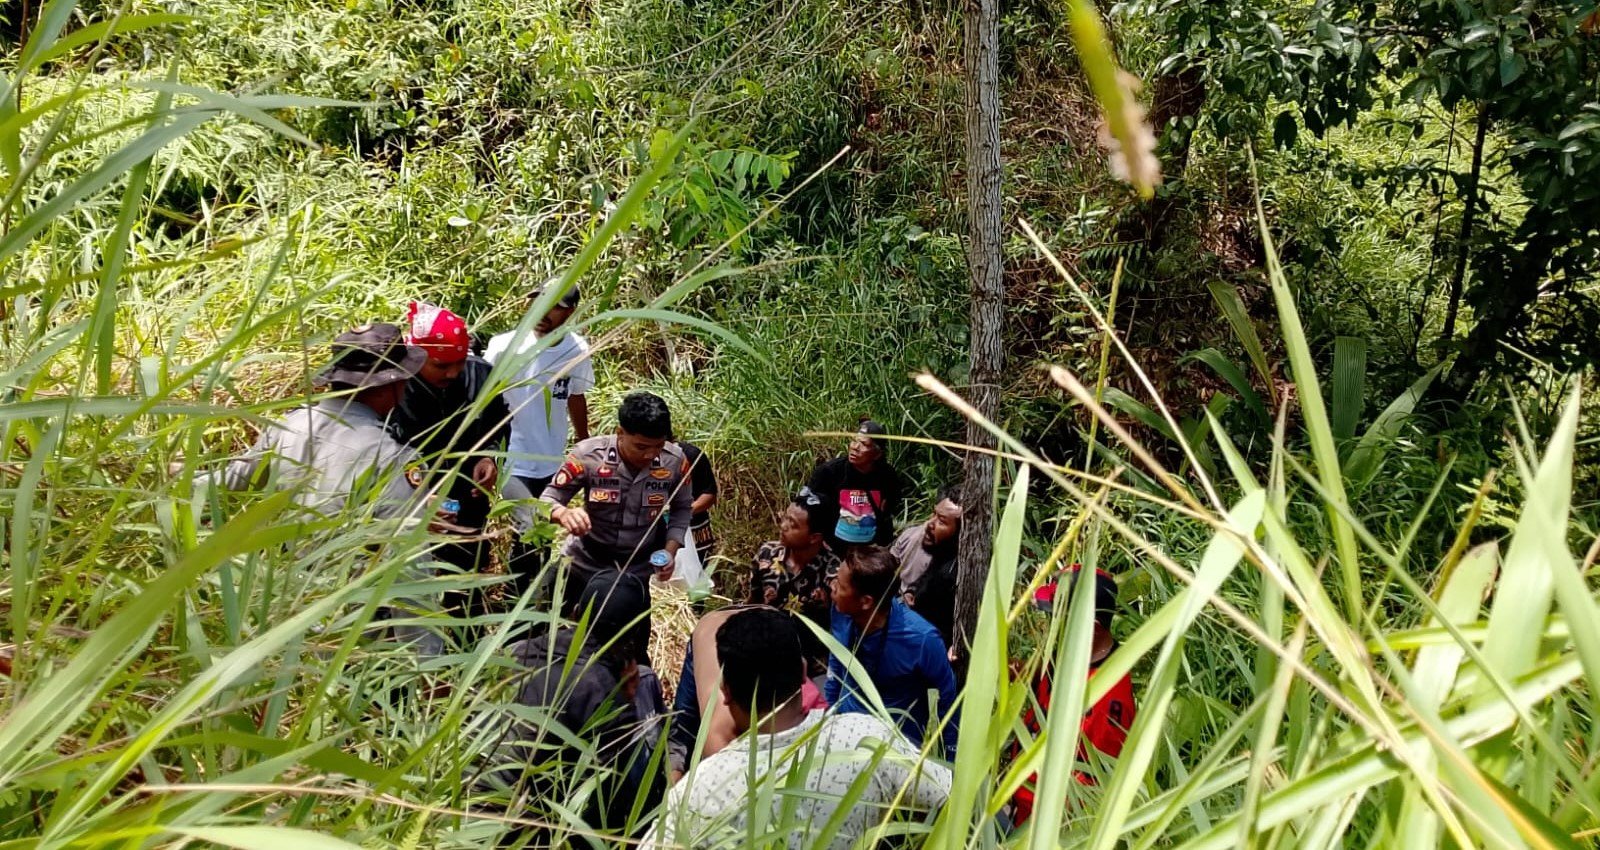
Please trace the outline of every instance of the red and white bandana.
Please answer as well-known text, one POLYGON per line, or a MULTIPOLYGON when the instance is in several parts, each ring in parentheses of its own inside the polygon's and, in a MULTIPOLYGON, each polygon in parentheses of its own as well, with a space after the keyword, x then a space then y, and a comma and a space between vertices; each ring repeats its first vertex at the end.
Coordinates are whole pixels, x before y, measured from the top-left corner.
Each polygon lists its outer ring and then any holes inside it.
POLYGON ((454 363, 466 359, 469 353, 469 337, 465 322, 456 314, 434 305, 414 301, 409 304, 407 316, 408 335, 407 340, 410 344, 424 349, 431 360, 442 363, 454 363))

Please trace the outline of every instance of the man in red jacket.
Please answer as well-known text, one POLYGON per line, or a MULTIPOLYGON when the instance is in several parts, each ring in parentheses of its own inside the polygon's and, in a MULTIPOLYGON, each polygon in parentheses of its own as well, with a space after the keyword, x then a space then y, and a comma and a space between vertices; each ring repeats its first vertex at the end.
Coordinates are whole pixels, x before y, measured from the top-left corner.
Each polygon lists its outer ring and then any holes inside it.
MULTIPOLYGON (((1136 709, 1131 677, 1124 675, 1109 691, 1084 714, 1081 721, 1077 761, 1088 760, 1087 746, 1113 758, 1119 756, 1135 717, 1136 709)), ((1095 585, 1095 619, 1088 677, 1092 679, 1101 663, 1115 651, 1117 644, 1109 629, 1117 606, 1116 581, 1106 572, 1097 569, 1095 585)), ((1064 572, 1058 581, 1045 584, 1035 593, 1035 606, 1046 611, 1053 611, 1055 594, 1059 583, 1064 582, 1069 589, 1080 567, 1074 564, 1064 572)), ((1033 776, 1017 791, 1015 824, 1020 825, 1032 815, 1037 776, 1033 776)), ((1048 713, 1052 688, 1051 670, 1041 670, 1035 691, 1040 711, 1048 713)), ((1030 709, 1023 721, 1032 733, 1039 734, 1042 720, 1030 709)), ((1080 770, 1073 775, 1081 784, 1094 784, 1094 779, 1080 770)))

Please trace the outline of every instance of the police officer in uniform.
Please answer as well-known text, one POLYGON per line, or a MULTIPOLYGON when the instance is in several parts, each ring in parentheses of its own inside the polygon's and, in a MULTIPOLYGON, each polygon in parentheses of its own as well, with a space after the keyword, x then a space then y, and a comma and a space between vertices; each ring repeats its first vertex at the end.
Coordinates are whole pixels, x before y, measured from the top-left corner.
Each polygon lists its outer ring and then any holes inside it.
POLYGON ((670 414, 665 401, 652 393, 637 391, 626 395, 619 406, 617 433, 585 440, 576 445, 541 497, 552 506, 552 519, 571 534, 564 551, 573 563, 569 587, 582 588, 594 574, 606 569, 623 570, 646 580, 653 571, 662 581, 670 578, 690 525, 693 501, 687 461, 681 450, 667 439, 671 431, 670 414), (586 494, 584 508, 567 506, 580 491, 586 494))
POLYGON ((232 491, 268 487, 296 490, 295 502, 308 509, 328 516, 371 499, 373 515, 380 518, 407 515, 424 496, 416 451, 398 441, 386 430, 384 419, 403 401, 408 380, 418 372, 426 358, 422 350, 408 346, 399 327, 391 324, 368 324, 338 335, 332 344, 332 361, 318 375, 318 383, 327 383, 336 395, 295 410, 267 426, 246 454, 232 461, 220 476, 221 484, 232 491))

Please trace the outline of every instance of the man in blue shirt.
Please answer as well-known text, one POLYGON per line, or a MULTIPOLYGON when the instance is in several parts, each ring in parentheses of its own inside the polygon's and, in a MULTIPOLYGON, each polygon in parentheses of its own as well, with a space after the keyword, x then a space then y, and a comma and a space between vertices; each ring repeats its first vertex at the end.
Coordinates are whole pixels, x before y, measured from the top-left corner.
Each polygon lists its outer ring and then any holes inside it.
MULTIPOLYGON (((897 562, 886 548, 879 546, 856 546, 840 566, 832 587, 833 606, 831 629, 834 638, 851 651, 906 737, 919 744, 940 722, 941 714, 951 714, 941 731, 946 758, 954 758, 957 726, 952 707, 957 695, 957 685, 945 644, 934 627, 902 603, 895 591, 897 562), (937 704, 930 704, 930 691, 937 693, 937 704)), ((840 658, 832 658, 824 697, 841 713, 868 713, 866 698, 840 658)))

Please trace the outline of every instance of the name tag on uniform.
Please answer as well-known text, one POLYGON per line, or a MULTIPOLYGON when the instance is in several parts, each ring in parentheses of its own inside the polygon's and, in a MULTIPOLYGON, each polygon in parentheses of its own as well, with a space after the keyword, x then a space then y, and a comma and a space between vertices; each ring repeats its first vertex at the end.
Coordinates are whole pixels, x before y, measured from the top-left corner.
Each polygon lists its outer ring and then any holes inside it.
POLYGON ((620 501, 620 491, 617 489, 592 489, 589 494, 588 500, 597 503, 614 503, 620 501))

